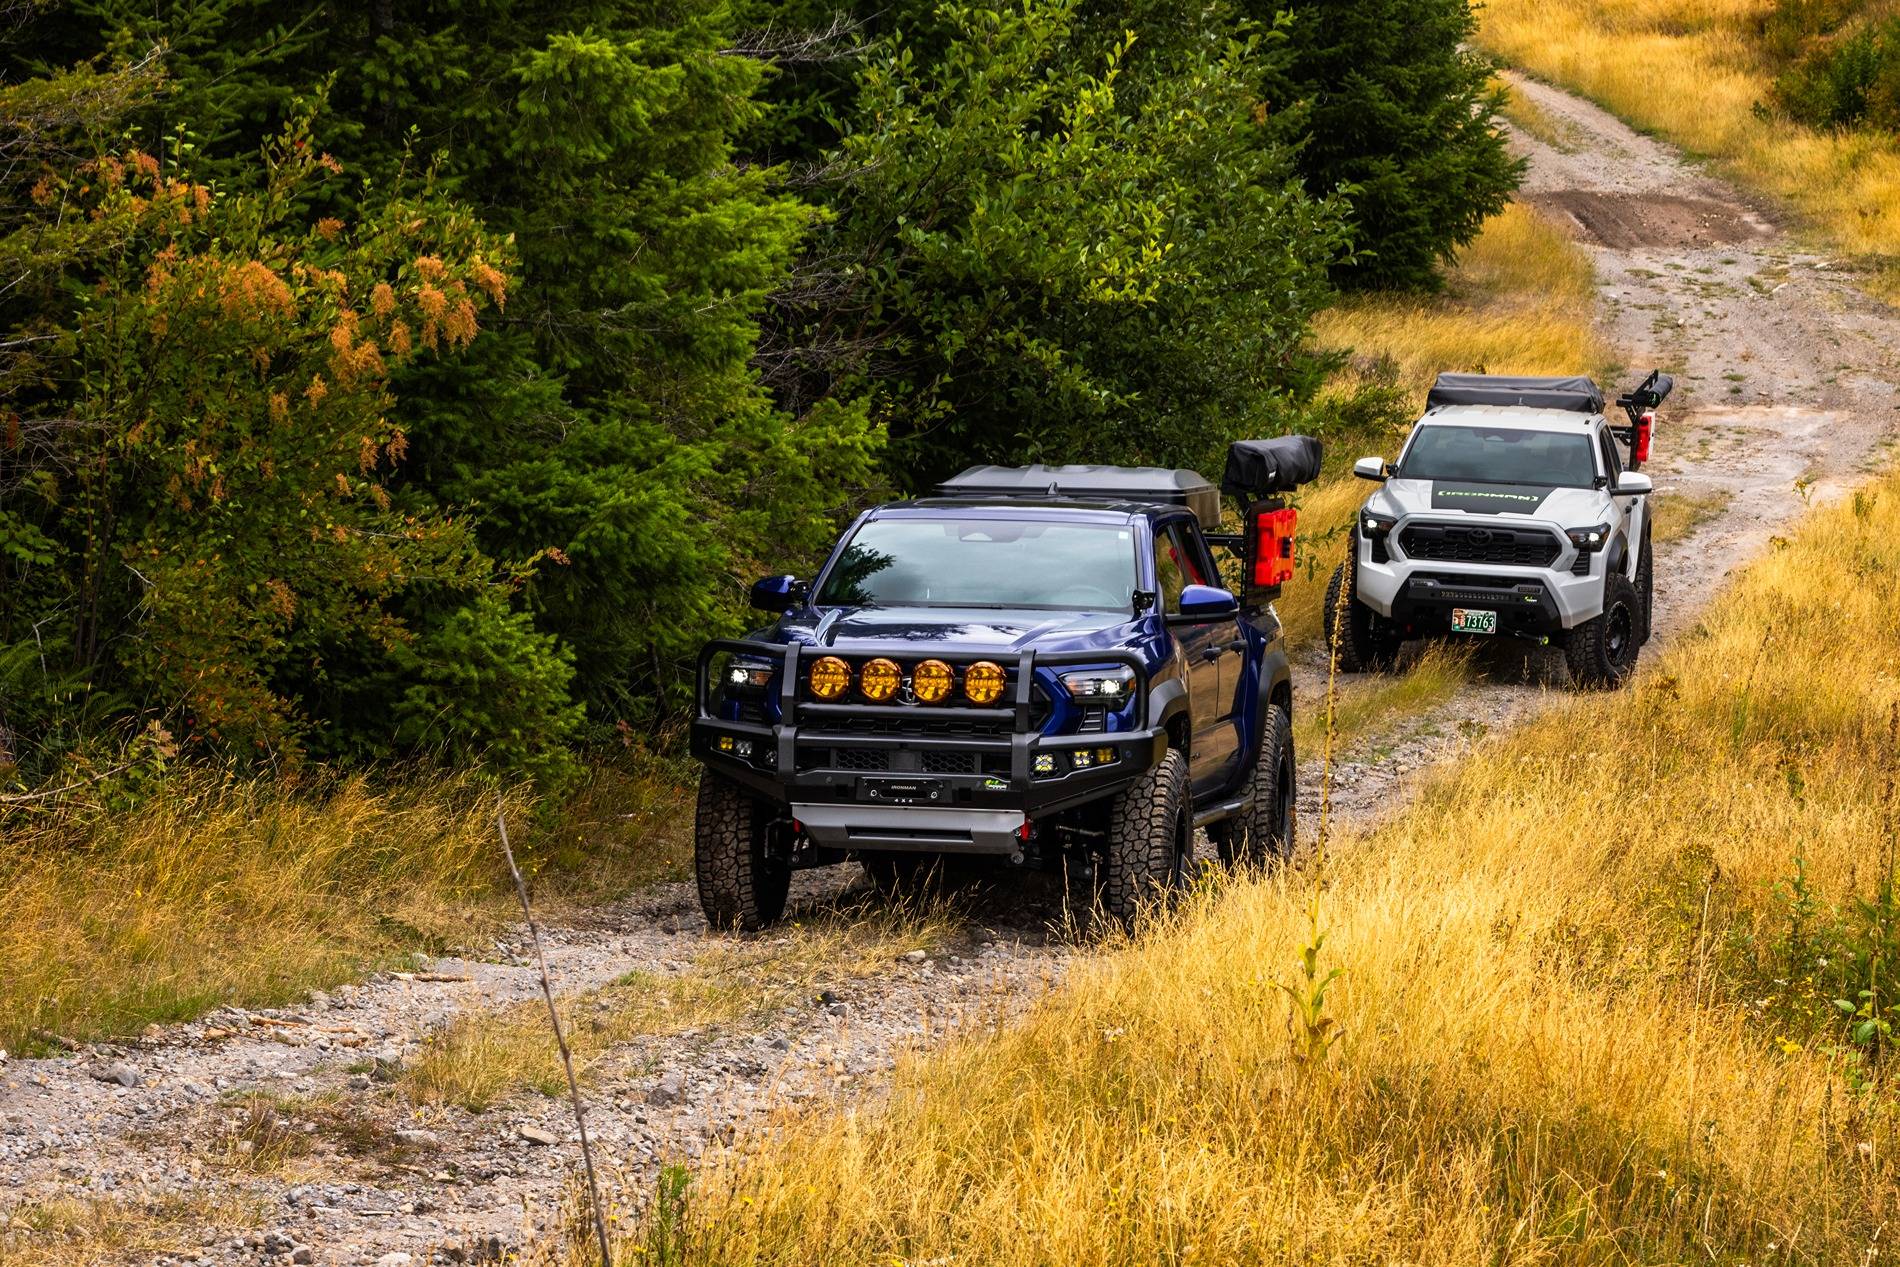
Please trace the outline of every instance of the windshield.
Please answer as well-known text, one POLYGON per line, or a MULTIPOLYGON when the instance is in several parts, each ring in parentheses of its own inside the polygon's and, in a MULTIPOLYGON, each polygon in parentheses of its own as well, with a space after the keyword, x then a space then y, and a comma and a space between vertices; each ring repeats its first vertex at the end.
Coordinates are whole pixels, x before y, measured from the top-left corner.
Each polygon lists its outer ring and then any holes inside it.
POLYGON ((854 533, 827 575, 817 600, 820 605, 1033 608, 1060 610, 1131 610, 1136 582, 1134 538, 1130 528, 1121 525, 979 519, 904 519, 871 520, 854 533))
POLYGON ((1401 478, 1591 488, 1596 475, 1589 434, 1582 432, 1557 432, 1442 424, 1420 427, 1397 472, 1401 478))

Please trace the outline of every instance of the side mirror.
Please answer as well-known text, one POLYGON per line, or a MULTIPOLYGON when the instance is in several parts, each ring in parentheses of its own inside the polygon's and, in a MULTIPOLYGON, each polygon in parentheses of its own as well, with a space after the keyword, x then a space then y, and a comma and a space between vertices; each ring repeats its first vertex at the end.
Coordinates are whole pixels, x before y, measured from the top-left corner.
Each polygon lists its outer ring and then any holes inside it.
POLYGON ((1388 478, 1387 466, 1381 457, 1371 456, 1358 459, 1353 466, 1353 474, 1359 478, 1382 483, 1388 478))
POLYGON ((1182 592, 1179 611, 1166 617, 1169 624, 1200 624, 1235 618, 1239 615, 1239 602, 1231 592, 1217 587, 1202 585, 1188 585, 1182 592))
POLYGON ((1619 476, 1612 491, 1614 495, 1645 495, 1653 492, 1653 480, 1649 475, 1636 472, 1625 471, 1619 476))
POLYGON ((750 593, 750 605, 757 610, 782 613, 804 601, 808 593, 808 584, 791 575, 781 575, 760 579, 753 584, 750 593))

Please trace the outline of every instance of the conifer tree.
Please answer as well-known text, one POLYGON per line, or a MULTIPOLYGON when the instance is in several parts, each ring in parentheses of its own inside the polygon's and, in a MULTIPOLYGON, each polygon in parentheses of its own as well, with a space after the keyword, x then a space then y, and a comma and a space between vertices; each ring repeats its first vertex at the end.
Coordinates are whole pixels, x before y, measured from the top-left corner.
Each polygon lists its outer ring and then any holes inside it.
POLYGON ((1316 194, 1347 189, 1352 211, 1354 256, 1334 269, 1342 284, 1364 287, 1432 289, 1439 283, 1439 265, 1475 237, 1485 219, 1501 210, 1518 184, 1523 165, 1509 154, 1497 120, 1505 98, 1487 61, 1470 47, 1477 23, 1469 0, 1308 0, 1287 5, 1254 1, 1248 6, 1257 21, 1272 22, 1282 8, 1290 8, 1289 35, 1292 57, 1268 79, 1265 104, 1287 121, 1286 139, 1299 141, 1299 171, 1316 194))

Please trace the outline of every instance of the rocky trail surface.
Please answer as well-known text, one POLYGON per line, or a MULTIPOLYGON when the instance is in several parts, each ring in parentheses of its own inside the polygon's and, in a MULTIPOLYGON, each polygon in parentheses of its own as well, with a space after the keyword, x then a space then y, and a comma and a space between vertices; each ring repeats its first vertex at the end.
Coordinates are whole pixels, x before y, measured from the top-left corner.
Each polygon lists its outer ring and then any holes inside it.
MULTIPOLYGON (((119 1256, 136 1261, 410 1264, 485 1260, 515 1249, 556 1215, 579 1154, 565 1101, 529 1089, 506 1091, 481 1113, 417 1096, 408 1073, 449 1023, 535 1001, 539 983, 518 937, 317 996, 292 1011, 220 1012, 125 1043, 0 1064, 0 1260, 57 1258, 44 1225, 91 1207, 98 1222, 153 1220, 153 1210, 197 1212, 147 1236, 125 1231, 119 1256)), ((1681 635, 1726 576, 1801 512, 1796 483, 1818 498, 1849 488, 1893 430, 1900 399, 1892 387, 1900 320, 1860 292, 1828 256, 1802 250, 1768 210, 1590 105, 1541 84, 1517 85, 1555 124, 1555 142, 1518 138, 1531 163, 1524 197, 1568 223, 1596 259, 1606 331, 1634 373, 1656 365, 1683 371, 1659 431, 1652 471, 1661 495, 1693 498, 1710 509, 1699 527, 1657 548, 1658 637, 1681 635)), ((873 1090, 899 1054, 961 1025, 998 1023, 1048 986, 1087 942, 1068 931, 1063 886, 1047 879, 974 891, 916 933, 856 948, 850 969, 799 961, 810 940, 869 908, 855 869, 801 875, 792 924, 759 940, 761 955, 734 969, 762 1003, 716 1020, 652 1024, 610 1040, 588 1063, 589 1122, 612 1185, 626 1204, 649 1192, 659 1164, 718 1146, 778 1104, 873 1090)), ((1499 645, 1481 660, 1481 676, 1445 704, 1388 725, 1343 753, 1337 772, 1337 812, 1362 822, 1400 802, 1407 778, 1564 688, 1546 653, 1499 645)), ((727 939, 708 936, 689 885, 663 884, 547 933, 550 969, 559 991, 575 996, 637 973, 642 991, 707 990, 705 956, 727 939)), ((1302 708, 1324 688, 1321 665, 1301 666, 1302 708)), ((1312 823, 1318 773, 1309 757, 1302 774, 1305 821, 1312 823)))

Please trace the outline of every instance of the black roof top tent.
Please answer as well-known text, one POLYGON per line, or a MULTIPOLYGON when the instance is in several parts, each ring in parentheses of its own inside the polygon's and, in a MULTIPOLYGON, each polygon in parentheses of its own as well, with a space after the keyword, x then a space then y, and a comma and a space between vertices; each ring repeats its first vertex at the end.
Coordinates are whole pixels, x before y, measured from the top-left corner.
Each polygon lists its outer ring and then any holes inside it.
POLYGON ((1513 406, 1562 410, 1588 414, 1602 414, 1605 408, 1605 398, 1601 389, 1587 376, 1515 376, 1462 373, 1439 373, 1427 397, 1427 409, 1452 405, 1479 406, 1513 406))
POLYGON ((1072 499, 1187 506, 1208 530, 1218 530, 1220 518, 1220 494, 1213 484, 1197 472, 1184 469, 1090 465, 1035 465, 1015 467, 988 465, 971 467, 938 486, 940 496, 963 499, 987 498, 1072 499))
POLYGON ((1070 499, 1185 506, 1197 516, 1206 532, 1220 531, 1222 491, 1246 499, 1291 492, 1319 476, 1322 456, 1321 441, 1305 435, 1232 442, 1219 489, 1198 472, 1186 469, 1092 465, 973 466, 937 486, 938 495, 949 498, 1070 499))

